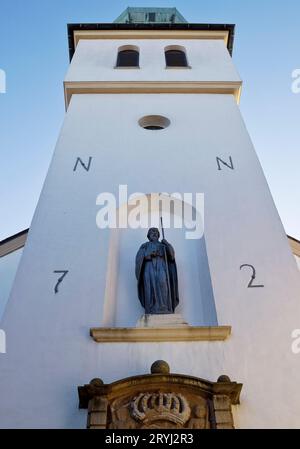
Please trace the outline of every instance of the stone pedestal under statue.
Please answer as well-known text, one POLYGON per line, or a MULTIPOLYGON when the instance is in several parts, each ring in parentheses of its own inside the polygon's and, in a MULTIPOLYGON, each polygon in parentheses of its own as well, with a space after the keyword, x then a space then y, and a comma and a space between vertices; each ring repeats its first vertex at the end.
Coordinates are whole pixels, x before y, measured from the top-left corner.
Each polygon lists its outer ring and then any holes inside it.
POLYGON ((146 314, 142 315, 140 319, 137 321, 136 328, 143 328, 148 327, 155 328, 168 327, 172 328, 181 327, 185 327, 189 326, 188 324, 181 315, 182 314, 176 314, 154 314, 156 315, 146 314))

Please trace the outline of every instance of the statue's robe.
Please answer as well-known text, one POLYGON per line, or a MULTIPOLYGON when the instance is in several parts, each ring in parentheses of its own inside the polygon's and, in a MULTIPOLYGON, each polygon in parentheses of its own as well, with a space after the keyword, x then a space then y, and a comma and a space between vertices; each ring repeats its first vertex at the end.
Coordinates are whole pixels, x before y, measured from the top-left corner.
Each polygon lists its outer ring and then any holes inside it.
POLYGON ((174 313, 175 309, 179 302, 178 288, 177 269, 175 259, 175 253, 173 247, 169 244, 164 244, 158 241, 156 242, 146 242, 140 248, 136 256, 136 276, 138 283, 138 296, 142 306, 144 307, 146 314, 169 314, 174 313), (168 281, 169 274, 169 283, 168 281))

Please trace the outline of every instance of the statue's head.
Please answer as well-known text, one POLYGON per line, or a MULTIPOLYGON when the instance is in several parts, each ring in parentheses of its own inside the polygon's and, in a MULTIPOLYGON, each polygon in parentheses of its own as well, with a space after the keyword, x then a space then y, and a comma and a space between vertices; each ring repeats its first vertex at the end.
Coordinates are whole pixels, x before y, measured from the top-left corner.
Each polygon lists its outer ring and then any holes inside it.
POLYGON ((160 233, 158 229, 153 227, 148 230, 147 237, 151 242, 154 241, 158 241, 160 236, 160 233))

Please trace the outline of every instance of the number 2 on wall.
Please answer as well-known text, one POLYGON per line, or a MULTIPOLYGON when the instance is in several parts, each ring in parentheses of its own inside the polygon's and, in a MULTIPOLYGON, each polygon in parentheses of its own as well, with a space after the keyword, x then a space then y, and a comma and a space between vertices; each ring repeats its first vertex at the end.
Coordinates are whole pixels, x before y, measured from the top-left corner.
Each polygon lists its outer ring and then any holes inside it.
POLYGON ((253 265, 248 264, 244 264, 240 266, 240 270, 241 270, 245 267, 247 267, 251 268, 252 272, 252 275, 248 285, 248 288, 262 288, 265 286, 263 285, 254 285, 253 283, 256 278, 256 271, 253 265))

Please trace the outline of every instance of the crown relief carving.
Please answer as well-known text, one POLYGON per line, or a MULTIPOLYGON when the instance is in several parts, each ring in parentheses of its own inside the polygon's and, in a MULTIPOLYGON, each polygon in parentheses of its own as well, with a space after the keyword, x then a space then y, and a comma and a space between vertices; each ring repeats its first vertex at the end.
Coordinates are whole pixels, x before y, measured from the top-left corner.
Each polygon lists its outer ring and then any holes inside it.
POLYGON ((221 429, 234 429, 234 424, 231 406, 240 404, 240 394, 243 384, 231 381, 228 376, 222 375, 215 382, 180 374, 170 374, 170 368, 167 362, 159 360, 151 365, 151 374, 135 376, 117 381, 107 385, 100 379, 92 379, 89 384, 78 387, 79 401, 79 407, 88 409, 87 428, 103 428, 121 429, 144 428, 177 428, 200 429, 208 428, 221 429))
POLYGON ((189 419, 191 414, 191 410, 186 399, 183 395, 176 393, 141 393, 136 397, 134 398, 131 404, 131 415, 135 420, 144 424, 150 424, 156 421, 166 421, 181 425, 182 427, 189 419))

